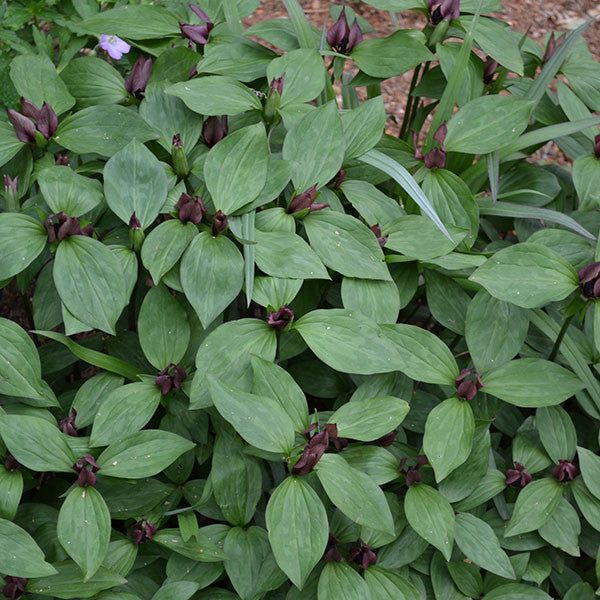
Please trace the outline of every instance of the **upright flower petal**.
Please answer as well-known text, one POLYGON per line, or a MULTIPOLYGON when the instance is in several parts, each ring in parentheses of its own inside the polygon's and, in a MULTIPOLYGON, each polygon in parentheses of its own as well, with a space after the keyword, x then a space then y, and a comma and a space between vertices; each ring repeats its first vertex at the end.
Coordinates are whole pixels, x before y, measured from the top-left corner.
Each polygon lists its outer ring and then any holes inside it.
POLYGON ((14 129, 16 135, 19 140, 25 143, 31 143, 35 142, 35 131, 36 131, 34 123, 27 117, 12 109, 8 109, 7 112, 8 118, 14 129))
POLYGON ((58 118, 55 112, 48 103, 44 102, 37 119, 37 129, 43 134, 46 139, 50 139, 54 134, 58 127, 58 118))

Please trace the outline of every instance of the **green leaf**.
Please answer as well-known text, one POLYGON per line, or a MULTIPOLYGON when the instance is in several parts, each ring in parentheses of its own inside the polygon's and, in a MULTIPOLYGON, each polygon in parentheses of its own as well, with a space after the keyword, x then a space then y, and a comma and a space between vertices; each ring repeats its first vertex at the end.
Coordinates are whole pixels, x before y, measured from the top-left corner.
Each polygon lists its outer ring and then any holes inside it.
POLYGON ((15 577, 30 578, 56 574, 56 569, 44 560, 44 554, 35 541, 25 530, 10 521, 0 518, 0 562, 3 574, 15 577))
POLYGON ((158 591, 152 596, 152 600, 171 600, 175 598, 178 600, 189 600, 199 588, 200 584, 193 581, 172 581, 166 580, 158 591))
POLYGON ((391 324, 396 323, 400 307, 400 298, 398 288, 395 282, 344 277, 341 286, 341 295, 344 308, 349 310, 358 311, 378 323, 386 323, 391 324))
POLYGON ((360 214, 370 226, 377 224, 381 226, 382 230, 386 232, 386 226, 393 221, 403 216, 403 211, 400 207, 397 201, 391 198, 382 192, 372 184, 365 181, 345 179, 341 186, 341 189, 348 200, 360 214))
POLYGON ((520 491, 516 501, 513 514, 504 533, 505 537, 514 536, 539 529, 547 520, 560 503, 563 493, 563 487, 553 478, 544 478, 532 482, 520 491))
POLYGON ((214 405, 224 419, 231 423, 238 433, 250 444, 265 451, 281 453, 288 457, 294 444, 294 424, 288 415, 278 402, 269 397, 255 395, 233 387, 224 385, 212 375, 208 375, 207 380, 214 405))
POLYGON ((484 386, 485 392, 517 406, 528 407, 535 407, 550 406, 559 404, 582 389, 584 385, 576 375, 555 363, 537 358, 523 358, 511 361, 485 375, 482 379, 484 386))
POLYGON ((399 474, 400 460, 396 458, 393 454, 384 448, 379 446, 357 445, 344 450, 344 458, 351 467, 368 475, 373 481, 379 485, 383 485, 399 478, 399 474))
POLYGON ((422 598, 415 586, 407 579, 401 575, 378 566, 374 565, 364 572, 364 578, 371 592, 371 596, 373 600, 421 600, 422 598))
POLYGON ((547 453, 552 459, 554 463, 558 464, 561 459, 568 460, 572 460, 575 455, 577 448, 577 435, 574 424, 566 410, 559 406, 539 407, 536 412, 536 425, 543 445, 547 453))
POLYGON ((318 596, 319 600, 334 600, 342 598, 345 600, 371 600, 371 594, 368 586, 364 579, 348 564, 344 562, 329 562, 324 567, 319 578, 318 587, 318 596))
POLYGON ((303 279, 283 279, 279 278, 258 276, 255 281, 252 298, 256 303, 266 308, 270 305, 280 307, 284 305, 289 305, 297 295, 303 283, 303 279))
POLYGON ((206 231, 196 236, 189 245, 181 260, 180 273, 181 282, 187 298, 194 308, 204 328, 208 327, 220 313, 224 311, 240 292, 244 279, 244 262, 241 254, 233 242, 223 235, 214 237, 206 231))
POLYGON ((287 477, 276 489, 269 500, 265 514, 270 543, 278 565, 298 588, 302 588, 312 570, 321 559, 327 543, 329 526, 325 508, 315 491, 299 477, 287 477))
POLYGON ((578 279, 574 268, 556 252, 540 244, 528 243, 520 243, 501 250, 475 271, 469 279, 481 285, 494 297, 515 304, 524 308, 533 308, 564 299, 578 287, 578 279))
POLYGON ((382 325, 381 329, 385 337, 394 344, 396 356, 393 360, 395 369, 402 371, 412 379, 429 383, 455 386, 454 379, 458 376, 459 372, 454 356, 442 340, 430 332, 416 326, 401 324, 382 325))
POLYGON ((425 274, 427 293, 427 302, 432 315, 443 326, 460 335, 464 335, 466 315, 471 298, 455 280, 432 270, 427 270, 425 274))
POLYGON ((58 516, 57 527, 57 537, 66 552, 80 567, 85 581, 92 577, 99 569, 108 550, 111 532, 110 514, 105 502, 99 492, 93 487, 84 487, 74 486, 68 494, 62 505, 58 516))
POLYGON ((72 473, 72 467, 76 459, 67 442, 66 437, 60 431, 57 426, 44 419, 33 416, 0 414, 0 434, 6 446, 19 462, 32 470, 42 472, 51 471, 72 473))
POLYGON ((90 425, 93 421, 99 408, 107 397, 115 390, 119 388, 123 385, 123 378, 109 372, 101 372, 85 381, 79 388, 73 400, 72 407, 77 412, 75 422, 77 428, 82 428, 90 425))
POLYGON ((423 62, 433 60, 434 56, 425 45, 425 36, 420 32, 412 30, 400 30, 387 37, 381 37, 366 40, 357 45, 351 53, 352 58, 360 70, 372 77, 381 78, 386 78, 398 76, 412 69, 423 62))
POLYGON ((41 377, 41 365, 37 350, 32 340, 21 327, 14 322, 4 318, 0 318, 0 338, 3 342, 0 346, 0 390, 1 394, 40 400, 44 397, 43 384, 41 377))
POLYGON ((382 491, 369 476, 353 468, 338 454, 324 454, 317 464, 316 471, 320 482, 332 503, 338 507, 347 517, 356 523, 390 534, 394 534, 394 523, 388 504, 382 491))
POLYGON ((458 547, 473 563, 486 570, 508 579, 515 579, 515 573, 509 558, 502 548, 492 528, 484 521, 467 512, 456 515, 455 540, 458 547))
POLYGON ((160 389, 151 379, 126 385, 113 390, 106 398, 98 409, 90 436, 90 446, 107 446, 113 442, 121 439, 139 430, 150 421, 162 398, 160 389))
POLYGON ((11 63, 10 76, 19 95, 32 102, 40 108, 46 101, 58 115, 61 115, 75 104, 75 99, 69 92, 65 84, 60 78, 52 61, 45 54, 24 54, 14 58, 11 63))
POLYGON ((2 166, 15 156, 25 145, 25 144, 18 139, 15 133, 13 126, 7 121, 0 121, 0 166, 2 166))
POLYGON ((509 361, 519 352, 527 335, 529 320, 526 311, 510 303, 499 300, 490 295, 484 290, 480 290, 471 301, 467 310, 465 336, 470 355, 479 373, 484 373, 509 361))
POLYGON ((600 187, 600 161, 596 158, 594 154, 585 154, 578 157, 573 164, 573 180, 579 199, 579 205, 583 210, 596 209, 600 204, 600 194, 598 191, 600 187))
POLYGON ((423 483, 415 483, 408 488, 404 502, 405 515, 410 526, 423 538, 438 549, 449 562, 452 553, 455 525, 454 513, 448 501, 435 489, 423 483))
POLYGON ((3 211, 0 215, 0 280, 8 280, 25 269, 36 259, 46 246, 47 238, 47 233, 42 224, 31 217, 24 214, 3 211))
POLYGON ((548 520, 540 527, 538 531, 541 537, 547 542, 553 546, 573 556, 580 557, 579 544, 579 536, 581 532, 581 524, 579 515, 574 507, 566 498, 562 498, 559 504, 550 516, 548 520))
POLYGON ((599 477, 600 471, 600 457, 591 451, 583 447, 577 447, 577 453, 579 460, 579 464, 582 476, 586 486, 592 494, 598 498, 600 498, 600 481, 599 477))
POLYGON ((345 161, 361 156, 373 148, 380 139, 384 132, 384 128, 386 119, 386 115, 382 95, 365 101, 353 110, 343 113, 341 117, 346 149, 345 156, 345 161))
POLYGON ((116 322, 127 302, 124 277, 119 260, 108 247, 93 238, 82 236, 72 236, 59 243, 53 269, 53 275, 56 287, 63 303, 70 312, 79 320, 90 327, 100 329, 114 335, 116 322))
POLYGON ((295 30, 298 43, 301 48, 317 48, 317 44, 314 38, 311 25, 306 17, 298 0, 282 0, 285 6, 295 30))
POLYGON ((108 31, 111 35, 115 35, 133 40, 161 39, 165 37, 181 35, 176 16, 165 8, 159 6, 141 5, 123 5, 101 12, 83 21, 79 26, 85 30, 98 35, 102 35, 108 31))
POLYGON ((140 118, 136 112, 128 108, 114 105, 106 106, 91 106, 68 116, 59 126, 53 139, 62 146, 78 154, 96 153, 104 157, 110 157, 119 151, 135 138, 140 143, 156 138, 154 131, 140 118))
POLYGON ((252 319, 240 319, 222 324, 208 335, 200 346, 196 358, 196 364, 197 370, 194 376, 190 396, 190 409, 204 408, 212 405, 206 378, 207 374, 218 374, 222 383, 233 385, 249 391, 252 384, 252 377, 251 358, 253 354, 270 361, 274 361, 277 344, 276 332, 262 320, 252 319))
POLYGON ((184 356, 190 339, 190 327, 185 309, 181 305, 169 292, 165 285, 159 284, 151 288, 147 293, 141 306, 138 317, 138 334, 141 347, 148 361, 158 370, 162 370, 171 363, 178 364, 184 356))
POLYGON ((360 313, 341 309, 320 309, 308 313, 295 323, 294 327, 317 357, 329 366, 339 371, 366 375, 393 371, 398 369, 395 346, 382 333, 382 328, 360 313))
POLYGON ((260 193, 265 185, 267 174, 269 153, 265 128, 261 122, 238 130, 227 136, 210 150, 204 164, 204 177, 214 205, 216 209, 228 214, 253 201, 260 193))
POLYGON ((23 475, 19 470, 9 471, 4 465, 0 465, 0 519, 6 519, 10 521, 14 520, 21 498, 23 490, 23 475))
POLYGON ((262 106, 259 98, 247 87, 230 77, 222 76, 208 76, 175 84, 166 89, 166 93, 179 97, 192 111, 205 115, 235 115, 250 110, 261 110, 262 106))
POLYGON ((506 584, 495 588, 484 596, 481 600, 553 600, 550 596, 542 590, 528 585, 513 583, 511 584, 506 584))
POLYGON ((354 277, 366 279, 387 280, 391 279, 381 248, 374 234, 368 227, 352 216, 338 213, 333 211, 314 212, 303 220, 311 246, 326 266, 348 277, 354 277))
POLYGON ((397 428, 408 413, 409 407, 408 402, 392 396, 380 396, 359 401, 349 402, 343 405, 330 416, 328 423, 336 424, 339 437, 344 437, 362 441, 374 441, 397 428))
POLYGON ((102 475, 127 479, 140 479, 154 475, 163 470, 182 454, 194 448, 195 444, 184 438, 171 432, 160 430, 145 430, 129 435, 107 447, 97 459, 97 463, 102 471, 102 475))
POLYGON ((433 408, 427 417, 423 442, 423 450, 434 470, 437 483, 443 480, 447 475, 466 461, 472 448, 475 423, 472 409, 468 402, 461 400, 455 396, 444 401, 433 408))
POLYGON ((142 228, 146 228, 155 220, 166 200, 168 188, 168 183, 164 168, 151 151, 138 141, 134 140, 111 157, 104 167, 104 191, 109 207, 124 223, 128 224, 134 212, 141 223, 142 228))
POLYGON ((448 132, 445 142, 445 146, 449 151, 476 154, 482 154, 491 152, 516 140, 526 128, 528 124, 529 115, 533 106, 533 101, 515 97, 500 95, 490 95, 477 98, 469 102, 458 111, 448 122, 448 132))
POLYGON ((344 156, 344 140, 342 126, 336 102, 330 102, 305 114, 291 129, 286 135, 283 146, 283 158, 293 163, 292 179, 297 193, 306 191, 311 185, 323 186, 334 177, 341 167, 344 156))

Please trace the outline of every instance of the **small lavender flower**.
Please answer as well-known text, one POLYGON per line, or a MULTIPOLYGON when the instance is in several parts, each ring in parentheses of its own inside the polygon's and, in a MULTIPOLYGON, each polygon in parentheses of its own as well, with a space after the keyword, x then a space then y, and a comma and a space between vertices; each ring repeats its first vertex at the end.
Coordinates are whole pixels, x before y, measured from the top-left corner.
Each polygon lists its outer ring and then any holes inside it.
POLYGON ((130 45, 116 35, 112 35, 102 34, 100 41, 100 46, 103 50, 107 51, 110 57, 116 60, 120 60, 124 54, 126 54, 130 51, 131 47, 130 45))

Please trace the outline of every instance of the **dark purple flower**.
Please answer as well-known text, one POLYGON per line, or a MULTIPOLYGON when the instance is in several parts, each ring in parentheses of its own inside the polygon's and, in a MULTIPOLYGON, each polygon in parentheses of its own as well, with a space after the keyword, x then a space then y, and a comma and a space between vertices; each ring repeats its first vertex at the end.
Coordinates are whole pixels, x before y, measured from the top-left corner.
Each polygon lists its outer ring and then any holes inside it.
POLYGON ((3 596, 11 600, 18 600, 22 597, 25 592, 26 585, 28 580, 24 578, 12 576, 7 576, 3 579, 6 583, 2 589, 3 596))
POLYGON ((7 470, 12 472, 18 469, 22 466, 18 460, 7 450, 4 465, 7 470))
POLYGON ((287 326, 293 319, 294 315, 294 310, 286 306, 282 306, 278 311, 269 313, 266 318, 267 324, 278 331, 283 331, 287 326))
POLYGON ((409 457, 402 458, 400 465, 399 472, 405 475, 405 483, 409 487, 415 483, 418 483, 422 481, 422 476, 420 472, 421 467, 429 463, 426 455, 417 455, 417 458, 415 466, 406 466, 409 457))
POLYGON ((40 109, 32 102, 28 100, 21 96, 21 114, 27 117, 32 118, 37 121, 40 113, 40 109))
POLYGON ((189 8, 203 21, 208 25, 209 31, 213 29, 214 25, 207 14, 195 4, 188 4, 189 8))
POLYGON ((296 213, 308 209, 309 212, 313 212, 319 210, 329 207, 329 204, 321 203, 315 203, 314 201, 317 195, 317 190, 316 185, 314 185, 300 194, 296 195, 291 201, 287 210, 288 214, 296 213))
POLYGON ((271 83, 270 84, 270 89, 271 93, 276 92, 281 96, 282 94, 284 83, 286 73, 284 72, 280 77, 272 79, 271 83))
POLYGON ((334 51, 343 54, 351 52, 353 48, 363 40, 362 33, 355 18, 351 29, 349 28, 345 13, 345 6, 341 12, 335 24, 331 27, 327 33, 327 41, 334 51))
POLYGON ((388 239, 389 235, 387 235, 383 236, 379 224, 376 224, 369 228, 375 235, 379 244, 382 248, 384 247, 388 239))
POLYGON ((395 440, 397 429, 396 429, 376 440, 375 441, 376 444, 383 447, 387 447, 392 445, 395 440))
POLYGON ((343 558, 336 545, 342 541, 330 533, 329 534, 328 541, 324 552, 323 559, 326 563, 331 562, 329 561, 341 562, 343 558))
POLYGON ((523 464, 515 461, 514 464, 515 469, 506 469, 506 485, 513 485, 517 484, 523 488, 531 482, 532 478, 531 474, 528 472, 523 464))
POLYGON ((345 170, 340 168, 340 169, 334 178, 333 178, 329 181, 327 185, 329 185, 333 184, 333 188, 334 190, 338 190, 342 184, 346 177, 346 172, 345 170))
POLYGON ((183 223, 191 222, 196 225, 202 220, 203 216, 206 212, 205 206, 202 200, 199 196, 192 196, 184 192, 180 197, 174 208, 178 211, 178 218, 183 223))
POLYGON ((8 109, 7 112, 8 118, 14 129, 16 135, 19 140, 25 143, 33 143, 37 140, 35 135, 36 129, 34 123, 27 117, 12 109, 8 109))
POLYGON ((440 168, 444 168, 446 157, 444 144, 447 133, 447 127, 445 121, 434 134, 433 139, 439 142, 440 148, 433 149, 424 156, 418 147, 418 137, 417 132, 413 130, 413 135, 414 155, 417 160, 424 160, 425 166, 429 169, 440 168))
POLYGON ((594 299, 600 297, 600 262, 595 262, 581 268, 578 273, 580 289, 581 289, 581 295, 586 299, 594 299))
POLYGON ((187 23, 179 22, 180 31, 183 37, 199 45, 204 45, 208 43, 210 30, 207 25, 194 25, 187 23))
POLYGON ((48 103, 44 102, 37 119, 37 128, 46 139, 50 139, 54 134, 58 127, 58 118, 55 112, 48 103))
POLYGON ((338 452, 340 452, 347 447, 349 442, 347 438, 338 437, 338 432, 337 425, 329 423, 325 425, 325 429, 329 435, 330 441, 338 452))
POLYGON ((555 37, 555 33, 551 31, 547 44, 542 60, 542 64, 545 64, 554 54, 558 48, 565 41, 566 37, 565 35, 561 36, 558 40, 555 37))
POLYGON ((460 14, 460 0, 428 0, 428 6, 430 17, 430 21, 433 26, 438 25, 441 21, 445 19, 450 22, 453 19, 459 18, 460 14))
POLYGON ((130 535, 133 541, 133 545, 136 546, 147 541, 151 541, 153 537, 157 531, 157 527, 145 519, 142 519, 134 524, 133 528, 130 533, 130 535))
POLYGON ((125 81, 125 88, 129 93, 139 99, 141 99, 143 95, 152 70, 153 63, 151 58, 147 58, 147 59, 140 55, 133 65, 130 73, 125 81))
POLYGON ((366 570, 372 565, 376 563, 377 557, 375 553, 373 552, 372 547, 366 544, 359 538, 356 545, 352 545, 349 549, 349 562, 353 562, 359 565, 366 570))
POLYGON ((94 486, 96 483, 96 477, 95 473, 100 469, 93 456, 89 454, 84 454, 72 467, 78 474, 78 485, 82 487, 87 485, 94 486))
POLYGON ((181 139, 181 137, 179 133, 178 133, 173 136, 172 142, 173 150, 176 151, 182 149, 183 149, 183 143, 181 139))
POLYGON ((228 117, 224 115, 222 116, 211 116, 207 118, 203 124, 202 130, 202 134, 205 144, 210 148, 211 148, 228 135, 228 117))
POLYGON ((329 445, 329 434, 326 428, 324 430, 314 435, 304 449, 299 459, 292 469, 292 473, 296 475, 305 475, 311 472, 327 449, 329 445))
POLYGON ((93 231, 93 227, 89 225, 82 229, 78 219, 67 215, 63 212, 50 215, 43 223, 48 233, 48 242, 52 243, 63 240, 67 237, 74 235, 84 235, 90 237, 93 231), (59 223, 54 223, 56 219, 59 223))
POLYGON ((470 401, 476 396, 478 390, 484 386, 478 373, 473 369, 463 369, 455 380, 457 384, 457 394, 460 399, 470 401))
POLYGON ((68 155, 64 155, 59 153, 55 161, 55 165, 60 166, 69 166, 69 159, 68 155))
POLYGON ((552 470, 552 476, 560 483, 565 483, 569 481, 573 481, 579 472, 578 469, 571 461, 567 460, 560 459, 559 464, 555 466, 552 470))
POLYGON ((498 62, 489 56, 488 55, 484 63, 483 79, 484 85, 489 85, 492 81, 495 73, 499 65, 498 62))
POLYGON ((173 363, 171 363, 166 367, 160 371, 155 379, 155 385, 161 389, 161 394, 166 396, 173 387, 178 390, 180 390, 183 382, 187 376, 186 371, 173 363))
POLYGON ((220 210, 218 210, 213 217, 212 222, 212 235, 215 237, 227 229, 228 225, 228 220, 227 216, 220 210))
POLYGON ((59 430, 63 433, 72 437, 79 437, 75 422, 76 417, 77 413, 76 413, 75 409, 72 409, 70 415, 60 421, 59 426, 59 430))
POLYGON ((134 211, 131 216, 129 222, 129 229, 131 230, 135 230, 141 228, 141 223, 137 217, 135 211, 134 211))
POLYGON ((596 159, 600 159, 600 134, 595 137, 594 144, 594 154, 596 159))
POLYGON ((11 178, 8 174, 4 174, 4 190, 5 196, 11 195, 12 197, 17 198, 18 196, 18 176, 11 178))
POLYGON ((110 35, 102 34, 99 46, 106 51, 107 51, 110 57, 116 60, 121 59, 123 55, 129 52, 131 48, 130 45, 116 35, 110 35))

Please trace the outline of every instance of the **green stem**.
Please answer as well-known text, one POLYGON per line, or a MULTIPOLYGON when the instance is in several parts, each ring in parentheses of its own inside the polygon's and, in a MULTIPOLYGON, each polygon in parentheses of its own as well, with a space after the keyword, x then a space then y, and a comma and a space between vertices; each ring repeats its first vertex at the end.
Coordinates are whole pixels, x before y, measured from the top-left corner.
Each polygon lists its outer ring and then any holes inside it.
POLYGON ((404 137, 408 129, 409 123, 409 117, 411 112, 414 99, 412 92, 416 86, 417 82, 420 73, 421 67, 420 63, 414 70, 408 94, 406 106, 401 129, 399 137, 402 138, 404 137))
POLYGON ((550 354, 548 358, 549 361, 554 361, 557 355, 561 345, 563 339, 567 331, 571 321, 574 315, 570 315, 569 317, 565 319, 556 339, 554 345, 550 354))

